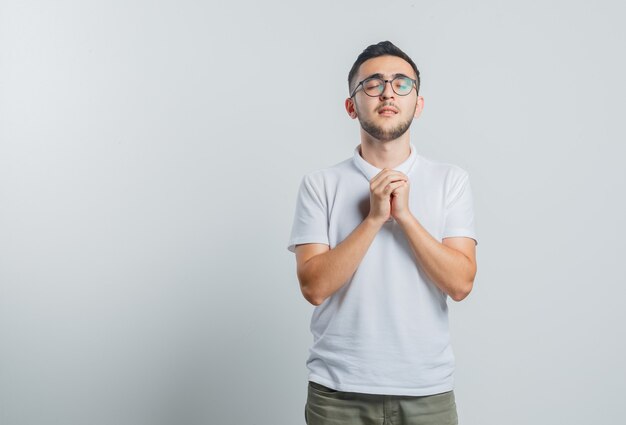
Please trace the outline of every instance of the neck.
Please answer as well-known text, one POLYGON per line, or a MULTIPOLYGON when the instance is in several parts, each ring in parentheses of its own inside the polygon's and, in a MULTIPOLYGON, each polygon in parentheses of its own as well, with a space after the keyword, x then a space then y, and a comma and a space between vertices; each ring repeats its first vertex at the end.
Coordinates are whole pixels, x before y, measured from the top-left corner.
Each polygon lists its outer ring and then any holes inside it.
POLYGON ((372 137, 368 134, 362 131, 360 149, 360 154, 363 159, 374 166, 380 169, 388 168, 392 169, 405 161, 410 155, 410 142, 409 131, 405 132, 402 136, 396 139, 388 141, 381 141, 372 137))

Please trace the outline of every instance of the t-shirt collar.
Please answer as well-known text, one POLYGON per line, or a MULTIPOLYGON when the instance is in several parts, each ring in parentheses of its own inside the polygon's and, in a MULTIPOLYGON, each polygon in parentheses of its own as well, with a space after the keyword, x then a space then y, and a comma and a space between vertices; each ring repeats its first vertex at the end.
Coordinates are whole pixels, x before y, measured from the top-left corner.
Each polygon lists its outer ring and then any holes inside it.
MULTIPOLYGON (((357 168, 364 174, 369 182, 370 180, 383 170, 374 166, 362 158, 359 151, 360 145, 357 145, 354 151, 353 161, 357 168)), ((410 156, 403 162, 392 169, 399 171, 407 175, 409 174, 415 162, 417 155, 415 147, 411 142, 410 145, 410 156)))

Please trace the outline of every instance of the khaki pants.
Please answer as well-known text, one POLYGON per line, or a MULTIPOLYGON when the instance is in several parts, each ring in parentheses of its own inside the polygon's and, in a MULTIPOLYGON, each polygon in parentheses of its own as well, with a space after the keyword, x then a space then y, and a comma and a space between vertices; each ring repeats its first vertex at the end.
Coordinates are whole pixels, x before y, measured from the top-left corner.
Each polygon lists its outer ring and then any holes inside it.
POLYGON ((308 387, 308 395, 305 410, 305 420, 308 425, 458 425, 455 399, 453 391, 427 396, 405 396, 379 395, 337 391, 310 381, 308 387))

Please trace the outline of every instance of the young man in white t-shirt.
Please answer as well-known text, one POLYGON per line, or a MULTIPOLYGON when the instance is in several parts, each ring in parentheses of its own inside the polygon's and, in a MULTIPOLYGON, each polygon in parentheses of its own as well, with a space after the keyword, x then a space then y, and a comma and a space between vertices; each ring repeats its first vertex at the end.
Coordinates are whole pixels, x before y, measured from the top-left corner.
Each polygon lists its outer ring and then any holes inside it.
POLYGON ((458 420, 453 390, 454 359, 448 331, 447 297, 460 302, 471 292, 476 271, 473 201, 467 172, 458 166, 429 159, 419 155, 410 139, 409 125, 423 112, 424 100, 419 94, 420 76, 415 63, 396 46, 387 41, 367 47, 358 57, 349 74, 349 96, 345 102, 346 112, 360 123, 360 144, 354 150, 353 157, 327 168, 305 175, 300 186, 288 249, 296 254, 297 274, 303 296, 315 307, 311 322, 314 341, 307 364, 310 373, 305 418, 309 425, 385 423, 402 424, 456 424, 458 420))

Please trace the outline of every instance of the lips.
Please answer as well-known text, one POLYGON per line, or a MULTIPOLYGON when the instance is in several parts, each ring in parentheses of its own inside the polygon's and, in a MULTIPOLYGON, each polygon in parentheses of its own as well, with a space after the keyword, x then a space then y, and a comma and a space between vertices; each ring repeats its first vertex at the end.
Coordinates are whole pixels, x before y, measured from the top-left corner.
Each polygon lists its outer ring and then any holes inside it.
POLYGON ((387 107, 380 108, 378 111, 379 114, 384 115, 390 115, 397 114, 398 112, 398 110, 392 107, 386 106, 387 107))

